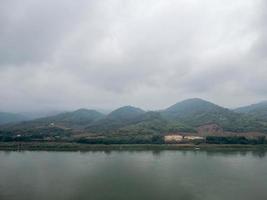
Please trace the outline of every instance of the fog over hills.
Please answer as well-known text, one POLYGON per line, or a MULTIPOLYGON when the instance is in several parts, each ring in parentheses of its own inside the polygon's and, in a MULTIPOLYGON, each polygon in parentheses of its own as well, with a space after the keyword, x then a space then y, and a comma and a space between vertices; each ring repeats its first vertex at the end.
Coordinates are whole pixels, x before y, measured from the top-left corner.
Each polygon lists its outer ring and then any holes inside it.
POLYGON ((0 112, 0 125, 2 124, 13 123, 23 121, 29 120, 29 118, 25 116, 20 114, 10 113, 4 112, 0 112))

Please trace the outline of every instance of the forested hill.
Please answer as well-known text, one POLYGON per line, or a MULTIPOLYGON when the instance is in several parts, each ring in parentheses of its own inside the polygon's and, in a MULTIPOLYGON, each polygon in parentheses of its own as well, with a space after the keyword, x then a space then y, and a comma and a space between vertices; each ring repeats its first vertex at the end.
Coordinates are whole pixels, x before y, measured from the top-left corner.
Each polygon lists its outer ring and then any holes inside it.
POLYGON ((240 107, 234 110, 235 112, 248 114, 249 115, 258 119, 261 120, 267 121, 267 101, 265 101, 255 104, 253 104, 248 106, 240 107))
POLYGON ((130 106, 121 107, 106 115, 95 110, 81 109, 71 112, 67 112, 52 116, 24 122, 11 123, 0 126, 0 131, 11 133, 27 133, 36 134, 45 133, 45 135, 56 131, 64 134, 64 130, 70 134, 75 133, 105 135, 141 135, 162 134, 182 132, 196 133, 200 126, 212 125, 212 127, 218 127, 221 131, 241 133, 239 132, 256 132, 267 133, 267 121, 265 117, 264 103, 234 110, 228 109, 198 98, 184 100, 169 107, 164 110, 148 112, 136 107, 130 106))
POLYGON ((220 126, 224 129, 228 131, 238 131, 236 132, 244 131, 265 130, 265 128, 261 122, 247 115, 238 113, 201 99, 195 98, 193 99, 189 99, 175 104, 171 106, 162 112, 163 116, 164 116, 168 119, 178 121, 194 127, 196 127, 207 124, 216 124, 220 126))

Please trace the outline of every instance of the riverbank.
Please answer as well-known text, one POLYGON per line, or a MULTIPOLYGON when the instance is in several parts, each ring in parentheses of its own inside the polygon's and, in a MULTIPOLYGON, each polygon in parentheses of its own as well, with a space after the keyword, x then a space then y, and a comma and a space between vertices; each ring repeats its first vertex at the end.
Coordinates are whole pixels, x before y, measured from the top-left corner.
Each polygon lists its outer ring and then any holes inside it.
POLYGON ((216 144, 202 144, 198 145, 190 144, 122 144, 102 145, 82 144, 78 143, 48 142, 23 142, 25 143, 17 142, 0 142, 0 150, 20 151, 21 150, 30 150, 35 151, 33 150, 56 151, 90 151, 113 150, 203 150, 208 149, 206 150, 212 149, 216 150, 220 149, 233 150, 238 149, 236 150, 245 149, 250 150, 254 150, 262 149, 267 150, 267 145, 241 145, 237 144, 235 145, 231 144, 227 145, 223 144, 220 145, 216 144))

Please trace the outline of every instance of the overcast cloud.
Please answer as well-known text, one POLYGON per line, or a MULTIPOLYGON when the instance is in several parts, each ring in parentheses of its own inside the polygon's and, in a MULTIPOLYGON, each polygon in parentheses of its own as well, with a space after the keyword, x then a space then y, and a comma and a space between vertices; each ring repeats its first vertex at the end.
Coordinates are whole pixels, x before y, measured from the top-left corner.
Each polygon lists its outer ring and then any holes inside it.
POLYGON ((50 110, 75 109, 81 107, 111 109, 124 105, 132 105, 147 109, 161 109, 186 98, 197 97, 203 98, 224 106, 231 107, 248 104, 267 99, 267 14, 266 0, 126 0, 13 0, 0 0, 0 111, 18 111, 50 109, 50 110))

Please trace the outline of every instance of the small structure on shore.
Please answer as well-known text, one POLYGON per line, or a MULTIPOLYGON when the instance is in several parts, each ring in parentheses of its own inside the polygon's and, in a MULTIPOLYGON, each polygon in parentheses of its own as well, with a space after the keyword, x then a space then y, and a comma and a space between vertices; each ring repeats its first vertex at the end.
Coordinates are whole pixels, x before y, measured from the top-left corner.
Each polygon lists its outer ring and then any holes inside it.
POLYGON ((164 141, 168 143, 176 143, 184 141, 200 140, 203 140, 204 138, 204 137, 192 135, 188 135, 176 134, 169 134, 164 136, 164 141))
POLYGON ((183 140, 183 136, 182 135, 172 134, 170 135, 165 135, 164 138, 165 142, 179 142, 183 140))
POLYGON ((184 136, 184 139, 191 140, 199 140, 204 139, 204 137, 198 136, 184 136))

